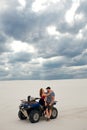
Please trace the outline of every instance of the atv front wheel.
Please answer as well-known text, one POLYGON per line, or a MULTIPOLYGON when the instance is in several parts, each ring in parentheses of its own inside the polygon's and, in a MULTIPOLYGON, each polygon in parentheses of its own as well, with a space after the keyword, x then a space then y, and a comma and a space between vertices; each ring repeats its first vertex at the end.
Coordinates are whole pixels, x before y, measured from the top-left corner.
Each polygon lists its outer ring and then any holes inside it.
POLYGON ((29 115, 29 119, 31 123, 35 123, 39 121, 40 117, 39 111, 37 110, 32 110, 29 115))
POLYGON ((24 120, 28 118, 26 117, 25 116, 21 111, 20 111, 19 110, 18 115, 19 119, 24 120))

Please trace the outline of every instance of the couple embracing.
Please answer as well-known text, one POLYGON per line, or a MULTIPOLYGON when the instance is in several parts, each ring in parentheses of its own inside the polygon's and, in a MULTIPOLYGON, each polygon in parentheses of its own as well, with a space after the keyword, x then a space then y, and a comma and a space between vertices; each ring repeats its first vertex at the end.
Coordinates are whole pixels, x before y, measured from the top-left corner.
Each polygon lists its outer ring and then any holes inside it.
POLYGON ((51 116, 52 112, 52 109, 55 98, 55 94, 53 90, 51 90, 51 87, 47 87, 46 89, 47 91, 46 93, 42 87, 40 90, 40 95, 41 99, 40 100, 40 104, 44 107, 45 113, 46 118, 47 116, 47 120, 49 120, 51 116))

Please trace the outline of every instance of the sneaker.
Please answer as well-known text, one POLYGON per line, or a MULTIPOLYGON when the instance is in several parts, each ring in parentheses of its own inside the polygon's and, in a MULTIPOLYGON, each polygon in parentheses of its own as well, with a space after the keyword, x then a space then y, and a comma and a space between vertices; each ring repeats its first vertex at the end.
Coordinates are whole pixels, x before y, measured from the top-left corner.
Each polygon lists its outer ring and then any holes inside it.
POLYGON ((48 121, 51 119, 49 118, 45 119, 48 121))
POLYGON ((47 118, 47 115, 44 115, 45 118, 47 118))

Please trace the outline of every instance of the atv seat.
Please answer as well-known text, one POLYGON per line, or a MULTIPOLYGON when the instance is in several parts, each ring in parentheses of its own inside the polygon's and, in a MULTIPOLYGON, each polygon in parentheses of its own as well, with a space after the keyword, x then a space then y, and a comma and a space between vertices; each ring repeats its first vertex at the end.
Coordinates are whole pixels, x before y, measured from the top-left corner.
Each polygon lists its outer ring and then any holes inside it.
POLYGON ((53 105, 56 105, 57 101, 54 101, 53 105))

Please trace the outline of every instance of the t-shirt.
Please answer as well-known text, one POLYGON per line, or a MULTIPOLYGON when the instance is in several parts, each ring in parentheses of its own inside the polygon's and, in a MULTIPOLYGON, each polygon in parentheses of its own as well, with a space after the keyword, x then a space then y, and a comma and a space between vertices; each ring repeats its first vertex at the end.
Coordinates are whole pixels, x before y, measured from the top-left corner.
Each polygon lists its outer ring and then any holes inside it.
POLYGON ((47 95, 47 103, 51 103, 52 99, 52 97, 56 96, 54 95, 56 94, 52 91, 48 97, 47 95))

